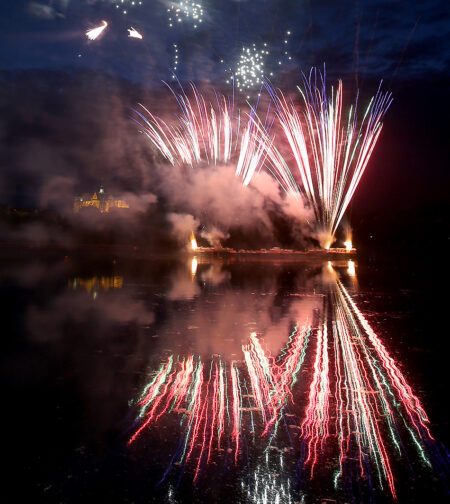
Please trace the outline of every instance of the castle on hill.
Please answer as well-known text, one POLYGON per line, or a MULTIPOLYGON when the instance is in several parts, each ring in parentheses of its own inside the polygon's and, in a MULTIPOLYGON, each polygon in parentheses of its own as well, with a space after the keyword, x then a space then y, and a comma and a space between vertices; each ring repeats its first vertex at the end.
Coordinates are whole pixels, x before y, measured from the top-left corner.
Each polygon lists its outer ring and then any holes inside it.
POLYGON ((86 193, 81 196, 74 197, 74 205, 73 209, 75 213, 79 212, 81 208, 93 207, 98 209, 99 213, 107 213, 113 208, 125 209, 130 208, 128 204, 125 200, 115 199, 110 195, 106 195, 102 184, 98 192, 94 192, 94 194, 90 194, 86 193))

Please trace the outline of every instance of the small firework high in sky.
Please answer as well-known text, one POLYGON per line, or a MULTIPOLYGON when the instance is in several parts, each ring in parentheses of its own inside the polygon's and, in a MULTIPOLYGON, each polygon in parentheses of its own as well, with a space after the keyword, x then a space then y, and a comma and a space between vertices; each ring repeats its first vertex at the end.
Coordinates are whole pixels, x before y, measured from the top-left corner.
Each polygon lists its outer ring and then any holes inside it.
MULTIPOLYGON (((232 83, 238 91, 248 92, 251 90, 257 90, 261 88, 265 79, 272 79, 279 72, 281 65, 288 63, 292 60, 289 50, 289 45, 291 34, 291 30, 285 32, 283 40, 277 45, 269 50, 269 43, 265 42, 259 45, 255 43, 248 46, 243 46, 234 66, 228 68, 226 72, 228 76, 225 83, 229 84, 232 83)), ((224 59, 220 59, 220 63, 224 63, 224 59)))
POLYGON ((243 47, 234 71, 233 77, 236 88, 240 90, 246 90, 261 86, 263 82, 263 79, 266 74, 265 67, 265 61, 269 53, 265 42, 262 49, 258 49, 254 43, 249 47, 243 47))
POLYGON ((120 10, 125 16, 130 11, 128 10, 137 6, 142 6, 143 4, 143 0, 113 0, 113 1, 116 5, 115 4, 116 9, 120 10))
POLYGON ((199 1, 184 0, 184 1, 175 2, 166 10, 169 14, 168 22, 170 28, 175 26, 184 22, 190 22, 195 30, 196 30, 203 21, 203 7, 199 1))

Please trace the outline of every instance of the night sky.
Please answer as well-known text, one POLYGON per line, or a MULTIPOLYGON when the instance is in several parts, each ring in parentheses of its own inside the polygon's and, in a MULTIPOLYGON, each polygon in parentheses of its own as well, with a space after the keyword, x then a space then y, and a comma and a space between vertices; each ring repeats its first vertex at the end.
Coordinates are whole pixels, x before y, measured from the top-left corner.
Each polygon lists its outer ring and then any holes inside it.
MULTIPOLYGON (((385 128, 351 208, 351 219, 355 227, 381 215, 399 220, 409 216, 416 220, 426 215, 420 225, 424 228, 429 217, 442 219, 432 225, 442 230, 447 207, 449 182, 448 117, 449 53, 448 38, 450 27, 448 3, 435 0, 419 2, 392 1, 214 0, 202 1, 203 15, 197 29, 189 18, 170 28, 168 10, 174 3, 163 0, 142 0, 142 6, 113 0, 49 0, 3 2, 0 24, 0 203, 34 207, 59 205, 64 198, 55 202, 55 194, 66 195, 93 188, 101 181, 114 191, 133 193, 145 203, 157 190, 149 165, 148 152, 129 118, 131 108, 139 101, 152 105, 159 101, 163 80, 170 81, 175 64, 177 77, 183 82, 192 81, 202 88, 212 87, 230 95, 234 90, 226 82, 244 46, 268 47, 269 54, 265 62, 271 81, 288 93, 294 93, 302 72, 325 65, 329 84, 335 84, 340 77, 347 91, 353 95, 358 87, 363 98, 373 95, 381 79, 394 96, 394 102, 385 119, 385 128), (99 25, 103 19, 110 24, 99 39, 88 42, 85 31, 99 25), (127 38, 127 30, 132 26, 143 35, 143 40, 127 38), (179 61, 175 61, 174 43, 178 49, 179 61)), ((248 93, 254 98, 257 89, 248 93)))
POLYGON ((292 64, 282 66, 281 72, 304 70, 327 63, 330 74, 345 78, 352 77, 360 80, 369 77, 385 80, 394 85, 407 80, 449 76, 449 47, 445 42, 449 33, 448 6, 436 0, 420 2, 389 1, 323 1, 261 0, 244 1, 216 0, 202 1, 203 21, 195 30, 191 21, 183 21, 170 29, 167 9, 174 2, 143 0, 141 5, 130 6, 131 1, 111 0, 49 0, 45 2, 9 1, 2 9, 0 62, 3 69, 45 68, 54 69, 73 67, 107 71, 128 79, 144 82, 148 85, 158 85, 162 79, 167 79, 173 66, 172 43, 178 43, 182 59, 176 74, 184 80, 221 82, 226 68, 234 63, 242 45, 268 43, 273 60, 282 49, 286 31, 291 31, 289 50, 292 64), (101 41, 89 43, 83 35, 86 30, 99 24, 104 18, 110 24, 101 41), (131 25, 144 35, 143 41, 127 39, 127 30, 131 25))

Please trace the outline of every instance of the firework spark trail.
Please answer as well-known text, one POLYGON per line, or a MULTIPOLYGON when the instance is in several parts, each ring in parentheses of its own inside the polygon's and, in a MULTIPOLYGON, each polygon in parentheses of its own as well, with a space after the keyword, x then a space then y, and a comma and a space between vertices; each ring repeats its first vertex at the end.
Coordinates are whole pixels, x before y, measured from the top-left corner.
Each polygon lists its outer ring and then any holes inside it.
POLYGON ((311 478, 313 477, 314 469, 317 462, 319 444, 323 453, 326 441, 329 435, 329 401, 330 395, 328 353, 328 336, 327 325, 323 324, 322 329, 318 329, 317 334, 317 340, 316 353, 314 365, 313 379, 310 386, 309 400, 304 419, 301 425, 301 437, 307 444, 307 456, 304 463, 305 467, 309 462, 311 465, 311 478))
MULTIPOLYGON (((422 460, 430 468, 434 467, 443 476, 444 481, 448 474, 449 460, 448 452, 431 434, 428 426, 429 420, 419 400, 394 361, 348 293, 342 283, 338 281, 337 290, 342 297, 342 302, 348 304, 347 312, 353 315, 359 322, 372 346, 369 352, 385 389, 391 398, 391 412, 395 408, 407 431, 411 437, 413 444, 422 460), (406 418, 403 413, 406 412, 406 418)), ((390 422, 390 417, 385 415, 389 422, 392 440, 398 451, 406 451, 398 432, 398 422, 393 418, 390 422)))
POLYGON ((102 33, 106 28, 109 24, 107 22, 103 20, 101 25, 100 26, 93 29, 86 31, 86 35, 89 40, 96 40, 102 33))
POLYGON ((156 398, 159 393, 159 389, 166 379, 167 375, 168 375, 172 368, 173 362, 173 356, 170 356, 166 364, 161 366, 153 381, 145 388, 139 399, 139 406, 141 406, 141 410, 139 416, 142 417, 145 413, 146 409, 151 405, 152 401, 156 398))
POLYGON ((427 438, 434 441, 427 424, 429 420, 419 400, 407 383, 405 378, 384 346, 348 293, 342 283, 338 281, 338 287, 339 291, 350 306, 364 329, 370 341, 374 347, 380 359, 380 361, 387 373, 409 417, 418 433, 422 439, 427 438))
POLYGON ((233 426, 232 434, 231 435, 235 445, 235 463, 238 457, 239 451, 239 447, 241 424, 241 415, 240 411, 242 402, 241 401, 241 395, 239 387, 239 372, 237 369, 234 360, 231 364, 230 369, 232 384, 232 388, 233 404, 232 408, 233 426))
POLYGON ((217 435, 218 445, 218 449, 221 450, 221 439, 223 435, 225 427, 225 413, 226 409, 225 398, 225 391, 224 368, 222 363, 220 360, 220 368, 218 396, 218 430, 217 435))
POLYGON ((342 464, 345 459, 351 458, 352 448, 356 446, 359 463, 359 469, 362 476, 369 476, 368 460, 372 459, 376 467, 381 487, 383 487, 383 478, 387 481, 393 497, 396 495, 393 476, 386 447, 380 431, 377 410, 378 393, 373 390, 365 364, 361 356, 359 346, 354 341, 354 335, 345 308, 338 300, 335 304, 335 332, 336 368, 342 372, 343 377, 338 379, 338 384, 342 384, 345 391, 345 401, 341 403, 343 394, 339 390, 336 399, 338 416, 341 418, 339 422, 342 430, 339 431, 340 457, 340 469, 335 481, 342 475, 342 464), (346 420, 342 421, 342 415, 346 420))
POLYGON ((260 382, 260 377, 264 376, 263 373, 259 372, 255 368, 255 364, 252 358, 251 353, 251 349, 250 344, 242 347, 247 368, 256 404, 260 411, 262 416, 263 424, 266 425, 268 420, 268 417, 266 409, 266 403, 263 396, 264 394, 260 382))
POLYGON ((368 384, 371 376, 373 385, 372 393, 377 394, 379 400, 375 402, 376 414, 377 418, 384 418, 391 436, 391 440, 400 455, 402 452, 401 446, 402 444, 399 435, 398 427, 393 408, 389 401, 388 395, 394 398, 391 386, 386 378, 381 371, 379 363, 368 346, 365 334, 358 325, 357 321, 350 307, 345 299, 339 289, 335 293, 335 303, 342 308, 343 313, 345 313, 346 323, 352 336, 352 340, 357 344, 363 358, 361 361, 361 366, 364 371, 364 377, 368 384))
MULTIPOLYGON (((332 89, 331 98, 327 96, 325 75, 312 68, 309 78, 303 77, 303 89, 299 88, 304 104, 304 112, 300 113, 293 102, 287 100, 281 91, 273 88, 270 84, 265 84, 276 107, 276 113, 283 132, 293 156, 300 180, 302 192, 314 210, 318 224, 327 235, 325 246, 329 247, 340 222, 360 181, 382 129, 382 120, 392 101, 391 93, 383 93, 380 86, 376 94, 371 100, 358 127, 357 112, 358 100, 351 106, 346 124, 343 118, 343 86, 340 80, 336 91, 332 89)), ((292 171, 282 156, 276 149, 272 149, 269 156, 272 171, 285 191, 289 193, 298 194, 299 190, 292 171)))
MULTIPOLYGON (((198 480, 204 467, 210 463, 216 450, 220 453, 223 436, 229 436, 235 463, 246 449, 246 436, 243 430, 243 415, 250 414, 251 432, 255 435, 254 412, 262 414, 261 437, 270 432, 266 453, 268 452, 289 403, 295 404, 292 389, 304 360, 311 332, 311 326, 297 323, 279 357, 274 359, 265 351, 255 333, 251 333, 249 343, 242 347, 244 359, 241 365, 236 360, 225 366, 220 357, 214 357, 207 367, 192 355, 182 358, 170 356, 160 367, 137 401, 140 411, 138 417, 142 422, 129 441, 130 445, 140 436, 144 429, 156 424, 170 412, 180 414, 179 424, 184 430, 175 456, 179 463, 192 463, 194 481, 198 480), (252 389, 249 395, 248 382, 252 389)), ((327 296, 331 306, 324 305, 324 313, 330 313, 333 321, 331 336, 333 340, 335 389, 334 395, 336 415, 335 425, 339 458, 334 477, 335 487, 352 488, 354 481, 364 478, 372 488, 372 474, 376 476, 380 487, 388 486, 394 499, 396 494, 388 447, 394 447, 399 455, 407 454, 401 439, 399 419, 403 422, 424 462, 430 466, 422 441, 432 441, 420 421, 425 413, 393 361, 338 279, 327 296)), ((311 479, 330 436, 330 369, 328 344, 330 336, 326 321, 322 321, 315 333, 317 337, 307 406, 300 427, 300 439, 307 450, 301 460, 304 471, 309 466, 311 479)), ((434 455, 444 474, 446 468, 445 453, 436 447, 434 455)), ((432 454, 433 446, 426 446, 432 454)))
POLYGON ((172 380, 174 372, 169 375, 169 372, 172 367, 173 358, 170 357, 166 366, 165 372, 161 374, 156 383, 156 387, 139 403, 142 407, 139 417, 147 416, 146 420, 130 439, 128 444, 132 444, 139 436, 142 431, 154 420, 154 415, 157 408, 158 407, 167 391, 168 387, 172 380), (163 389, 163 393, 159 394, 159 389, 163 384, 167 376, 169 376, 168 382, 163 389), (147 408, 153 403, 153 405, 149 412, 145 413, 147 408))
POLYGON ((143 39, 143 38, 142 34, 137 31, 137 30, 132 27, 126 30, 128 30, 128 37, 131 38, 143 39))
MULTIPOLYGON (((195 444, 198 444, 196 433, 198 433, 203 426, 203 432, 198 435, 198 441, 201 441, 201 445, 200 452, 197 459, 197 464, 193 478, 194 482, 198 479, 200 472, 203 456, 208 444, 207 436, 209 421, 209 400, 211 385, 213 362, 211 364, 208 382, 205 385, 206 392, 202 398, 202 404, 200 408, 200 414, 196 418, 196 423, 194 426, 193 436, 191 442, 191 449, 186 458, 187 462, 195 444)), ((210 431, 210 437, 212 441, 212 434, 210 431)))
POLYGON ((282 417, 283 408, 290 402, 294 405, 294 399, 291 390, 296 381, 297 375, 303 363, 306 353, 306 349, 308 342, 310 329, 306 326, 298 330, 298 323, 290 337, 289 348, 281 350, 285 352, 281 364, 272 363, 269 368, 271 376, 272 389, 270 393, 270 409, 272 415, 268 422, 262 435, 266 434, 274 423, 275 427, 272 437, 273 438, 277 430, 277 426, 282 417))
POLYGON ((201 164, 213 165, 235 161, 235 174, 243 179, 243 185, 247 185, 255 173, 263 166, 272 142, 253 108, 249 108, 244 115, 245 121, 239 112, 235 115, 233 104, 223 95, 216 95, 216 102, 208 102, 191 83, 192 98, 183 91, 177 92, 168 86, 179 106, 181 113, 173 124, 169 124, 151 113, 148 109, 141 105, 143 112, 135 111, 138 116, 137 122, 145 134, 165 159, 173 165, 184 165, 197 166, 201 164))
POLYGON ((195 441, 197 438, 200 425, 200 412, 202 407, 201 394, 203 386, 203 364, 199 363, 197 370, 191 402, 188 409, 190 413, 190 418, 188 430, 188 434, 186 437, 185 451, 184 451, 182 459, 188 461, 192 453, 194 447, 195 441), (188 445, 190 446, 187 452, 186 452, 188 445))
POLYGON ((194 359, 192 355, 188 356, 187 360, 184 365, 184 372, 180 381, 181 382, 178 389, 176 395, 174 392, 174 401, 172 409, 176 411, 185 400, 189 387, 191 383, 191 377, 193 373, 194 369, 194 359))

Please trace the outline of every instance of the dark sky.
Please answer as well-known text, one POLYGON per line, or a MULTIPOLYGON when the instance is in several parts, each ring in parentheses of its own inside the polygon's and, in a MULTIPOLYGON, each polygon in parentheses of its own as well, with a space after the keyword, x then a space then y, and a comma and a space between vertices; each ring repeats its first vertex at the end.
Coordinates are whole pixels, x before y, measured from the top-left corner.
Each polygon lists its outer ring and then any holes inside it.
MULTIPOLYGON (((232 85, 226 83, 244 47, 266 48, 265 75, 288 93, 294 93, 302 71, 307 73, 312 66, 326 67, 328 80, 332 85, 341 77, 348 97, 359 87, 363 100, 374 93, 380 81, 393 93, 394 101, 385 118, 385 127, 349 211, 353 224, 382 215, 380 223, 392 216, 400 221, 411 215, 411 226, 423 214, 422 229, 430 215, 443 219, 442 208, 448 208, 449 174, 448 90, 450 81, 449 3, 437 0, 413 1, 342 0, 197 0, 203 8, 202 21, 195 30, 192 19, 184 19, 170 28, 168 10, 177 3, 161 0, 138 0, 132 6, 130 0, 18 0, 2 3, 0 28, 0 203, 38 207, 70 201, 74 193, 95 188, 103 180, 112 191, 136 194, 136 209, 161 195, 155 181, 149 147, 139 136, 129 117, 131 109, 139 100, 150 106, 161 106, 161 81, 171 79, 175 61, 175 43, 179 54, 176 72, 181 81, 192 81, 203 88, 211 85, 225 93, 233 93, 232 85), (109 23, 99 40, 88 41, 84 32, 101 24, 102 19, 109 23), (127 38, 127 30, 131 26, 143 34, 143 40, 127 38)), ((255 95, 259 87, 247 93, 255 95)))
POLYGON ((342 77, 352 74, 361 79, 370 76, 392 82, 448 74, 450 49, 448 43, 449 30, 448 3, 437 0, 414 1, 342 0, 197 0, 203 6, 203 20, 196 30, 188 19, 170 29, 167 8, 176 3, 165 0, 142 0, 142 5, 132 6, 130 0, 58 0, 29 1, 19 0, 12 2, 3 2, 0 24, 0 69, 83 67, 105 70, 133 80, 156 84, 169 77, 174 64, 173 43, 177 44, 180 56, 177 74, 184 80, 221 82, 225 80, 227 68, 233 67, 243 45, 267 43, 270 53, 267 63, 277 74, 294 69, 308 70, 313 65, 327 64, 329 73, 342 77), (84 35, 85 30, 100 24, 103 19, 110 24, 100 40, 89 42, 84 35), (278 65, 279 56, 285 49, 284 41, 287 30, 292 32, 287 45, 292 60, 284 58, 282 66, 278 65), (127 30, 131 25, 144 35, 143 41, 127 38, 127 30))

